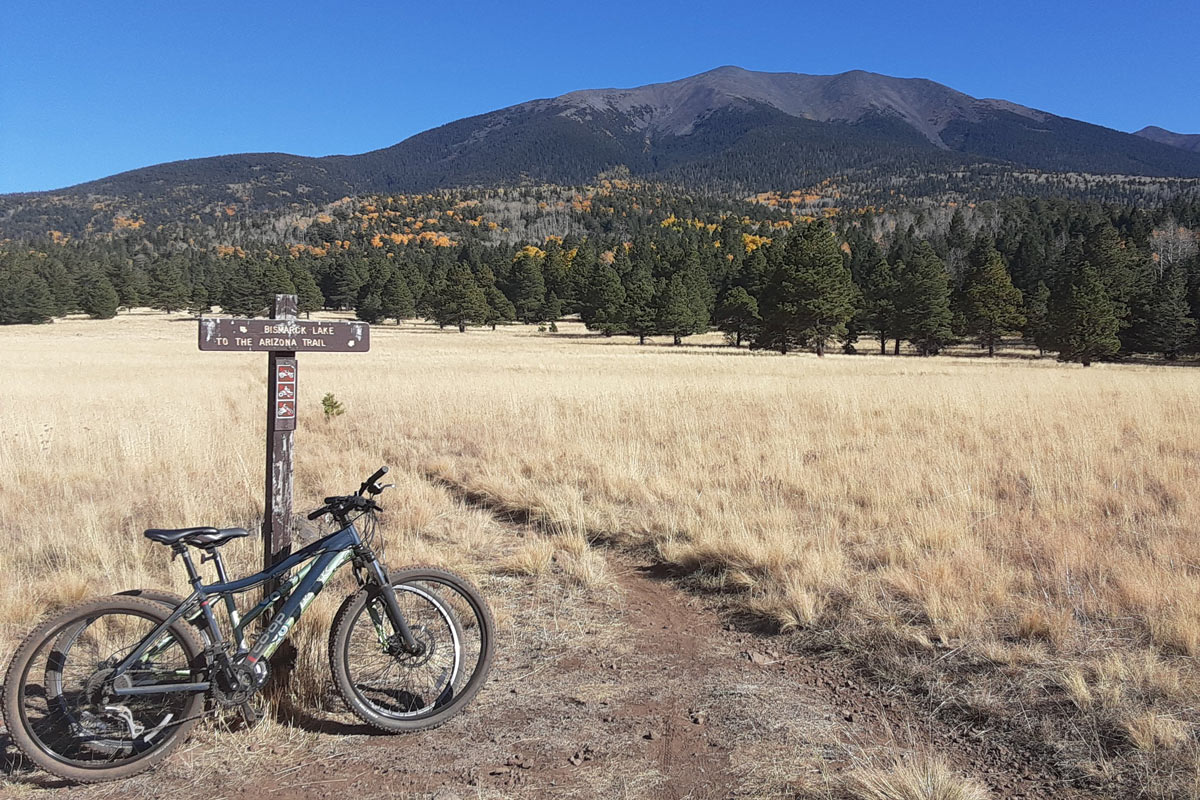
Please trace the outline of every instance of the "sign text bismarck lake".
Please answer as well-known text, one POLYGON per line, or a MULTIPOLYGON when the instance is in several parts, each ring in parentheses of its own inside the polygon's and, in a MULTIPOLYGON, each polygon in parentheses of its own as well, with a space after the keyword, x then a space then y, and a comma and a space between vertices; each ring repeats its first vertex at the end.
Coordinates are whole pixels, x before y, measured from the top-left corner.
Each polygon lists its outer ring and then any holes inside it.
POLYGON ((370 328, 366 323, 345 321, 324 321, 275 319, 201 318, 199 326, 199 349, 211 351, 291 351, 364 352, 370 349, 370 328))

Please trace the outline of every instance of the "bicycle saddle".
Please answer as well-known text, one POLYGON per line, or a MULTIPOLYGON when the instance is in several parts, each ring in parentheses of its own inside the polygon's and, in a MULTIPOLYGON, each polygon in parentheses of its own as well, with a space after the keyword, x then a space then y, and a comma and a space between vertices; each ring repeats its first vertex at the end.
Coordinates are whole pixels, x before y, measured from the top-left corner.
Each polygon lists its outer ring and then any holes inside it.
POLYGON ((180 543, 200 548, 210 548, 217 547, 233 539, 249 536, 249 532, 242 528, 230 528, 220 529, 202 526, 179 529, 149 529, 144 531, 144 536, 150 540, 169 545, 180 543))

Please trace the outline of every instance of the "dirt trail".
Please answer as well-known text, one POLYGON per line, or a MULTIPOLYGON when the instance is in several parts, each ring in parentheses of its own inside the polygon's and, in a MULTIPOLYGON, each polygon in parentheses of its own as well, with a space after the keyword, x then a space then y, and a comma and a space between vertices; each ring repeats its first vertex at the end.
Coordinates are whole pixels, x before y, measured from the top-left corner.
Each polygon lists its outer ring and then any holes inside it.
MULTIPOLYGON (((745 797, 827 797, 832 780, 855 764, 882 763, 921 749, 938 752, 1004 798, 1069 798, 1051 777, 1033 772, 1017 753, 989 743, 987 736, 933 724, 903 700, 862 683, 844 664, 781 651, 782 639, 735 629, 708 599, 687 594, 651 567, 611 550, 605 553, 620 589, 609 593, 574 589, 552 576, 494 578, 485 589, 508 621, 502 628, 490 681, 472 707, 438 730, 407 736, 375 735, 344 713, 302 722, 311 732, 300 747, 255 743, 254 734, 214 731, 154 772, 121 784, 70 790, 71 797, 376 798, 578 797, 691 799, 745 797)), ((52 798, 61 793, 42 774, 21 778, 21 796, 52 798)), ((513 524, 513 536, 534 535, 513 524)))

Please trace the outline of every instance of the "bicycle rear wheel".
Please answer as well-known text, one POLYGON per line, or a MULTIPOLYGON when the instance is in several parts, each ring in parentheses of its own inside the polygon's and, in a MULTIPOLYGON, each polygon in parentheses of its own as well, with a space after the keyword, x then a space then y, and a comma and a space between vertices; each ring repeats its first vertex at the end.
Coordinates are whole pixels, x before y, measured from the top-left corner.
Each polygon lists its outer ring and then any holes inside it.
POLYGON ((452 572, 432 567, 412 567, 390 572, 389 578, 408 627, 423 650, 417 654, 403 653, 387 615, 382 595, 376 587, 367 587, 346 599, 335 618, 330 637, 330 661, 336 687, 350 709, 365 722, 386 731, 409 732, 437 727, 462 710, 482 687, 490 667, 494 645, 493 620, 484 600, 470 583, 452 572))
MULTIPOLYGON (((14 744, 35 764, 62 778, 87 783, 130 777, 160 762, 187 735, 203 711, 204 695, 199 692, 159 692, 136 695, 116 695, 112 670, 169 616, 170 611, 152 600, 116 595, 76 606, 43 623, 29 635, 15 653, 4 682, 3 715, 14 744)), ((142 686, 164 683, 190 683, 202 680, 206 668, 203 647, 191 626, 179 620, 164 631, 135 666, 115 681, 121 685, 142 686)))

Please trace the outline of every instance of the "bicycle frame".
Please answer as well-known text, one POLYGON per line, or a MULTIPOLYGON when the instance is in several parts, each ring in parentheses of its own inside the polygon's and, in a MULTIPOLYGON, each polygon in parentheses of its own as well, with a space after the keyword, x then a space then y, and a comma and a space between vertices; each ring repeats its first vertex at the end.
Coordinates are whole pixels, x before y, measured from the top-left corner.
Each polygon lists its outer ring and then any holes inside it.
MULTIPOLYGON (((412 644, 411 634, 397 607, 383 571, 368 549, 364 547, 357 529, 350 523, 340 530, 312 543, 270 568, 238 580, 226 581, 222 562, 217 558, 219 583, 204 585, 185 547, 175 551, 183 556, 193 584, 193 592, 126 657, 113 669, 112 680, 119 679, 159 643, 169 626, 184 617, 194 618, 197 603, 217 653, 223 654, 221 647, 225 642, 211 607, 210 597, 218 596, 224 599, 237 649, 235 656, 253 664, 272 655, 283 642, 291 628, 340 567, 355 559, 366 561, 370 572, 382 583, 389 613, 405 643, 412 644), (305 566, 241 618, 237 613, 233 596, 278 579, 301 564, 305 566), (245 635, 246 626, 280 601, 282 605, 275 613, 266 629, 248 646, 245 635)), ((185 683, 160 683, 141 686, 114 686, 114 694, 123 696, 153 694, 168 692, 195 692, 209 690, 211 681, 185 683)))

